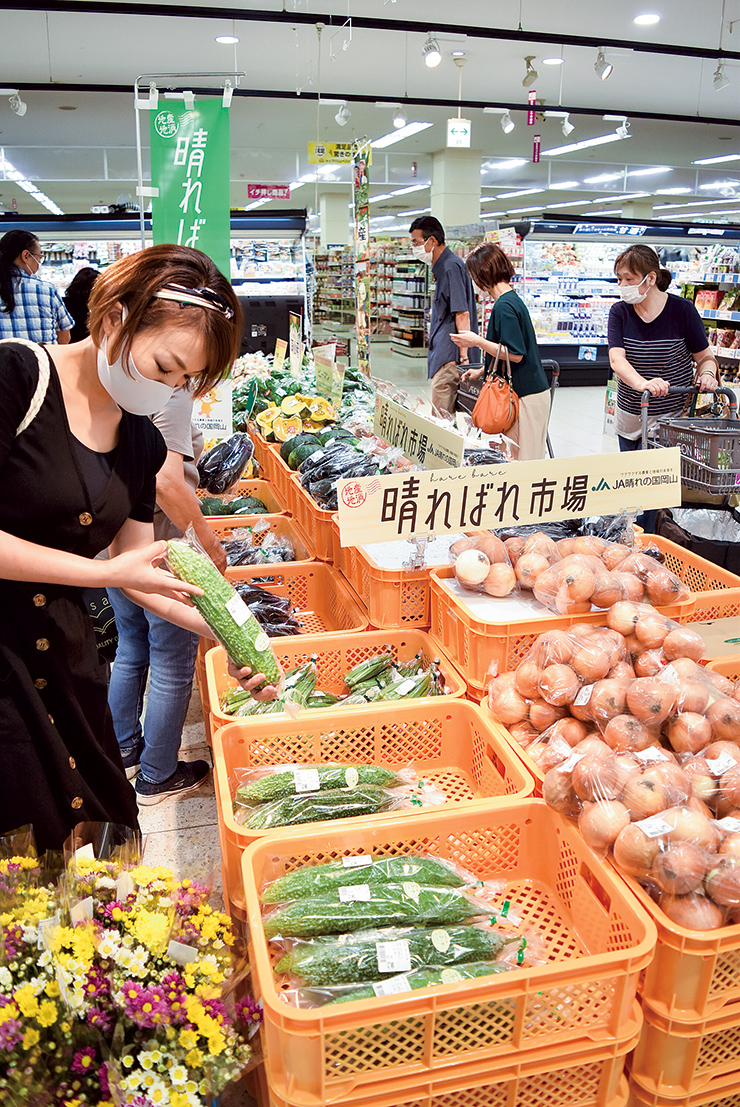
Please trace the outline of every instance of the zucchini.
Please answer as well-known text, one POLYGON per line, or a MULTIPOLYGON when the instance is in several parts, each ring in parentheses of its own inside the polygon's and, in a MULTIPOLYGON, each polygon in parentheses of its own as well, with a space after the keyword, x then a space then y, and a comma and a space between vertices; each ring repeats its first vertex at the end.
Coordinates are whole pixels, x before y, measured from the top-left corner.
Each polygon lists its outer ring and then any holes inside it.
MULTIPOLYGON (((246 810, 240 824, 247 828, 260 830, 326 820, 349 818, 372 814, 390 809, 396 802, 396 797, 386 789, 373 785, 361 787, 343 788, 294 795, 246 810)), ((236 815, 241 817, 241 811, 237 809, 236 815)))
POLYGON ((358 884, 389 883, 413 880, 427 886, 462 887, 467 883, 454 866, 445 860, 429 856, 399 856, 375 859, 347 857, 339 861, 301 867, 277 879, 267 886, 261 897, 264 903, 281 903, 309 896, 325 894, 340 887, 358 884))
MULTIPOLYGON (((384 994, 396 994, 403 991, 414 990, 451 983, 456 983, 485 976, 509 971, 511 966, 490 962, 479 962, 444 968, 427 968, 390 978, 387 982, 405 980, 408 986, 400 989, 386 992, 378 990, 372 984, 330 999, 328 1005, 339 1003, 354 1002, 364 999, 375 998, 384 994)), ((379 990, 383 985, 378 985, 379 990)))
MULTIPOLYGON (((319 784, 319 790, 332 789, 345 789, 357 785, 375 785, 383 787, 395 787, 403 784, 403 778, 393 771, 377 766, 345 766, 328 764, 315 767, 319 784)), ((310 766, 295 765, 297 766, 277 770, 255 780, 246 783, 237 788, 234 798, 241 805, 254 806, 286 798, 297 794, 295 773, 310 766)))
POLYGON ((263 918, 266 937, 313 937, 324 934, 352 932, 369 927, 420 925, 442 927, 462 922, 485 911, 484 907, 459 889, 437 886, 424 886, 412 881, 408 882, 370 885, 368 899, 346 901, 339 898, 338 893, 303 898, 278 908, 263 918))
POLYGON ((268 684, 279 684, 282 674, 267 636, 259 623, 228 580, 223 577, 209 557, 182 539, 171 539, 168 543, 167 560, 175 575, 180 579, 201 587, 204 595, 192 595, 192 602, 211 630, 223 645, 232 661, 240 668, 249 666, 254 674, 264 673, 268 684))
POLYGON ((496 960, 507 943, 507 939, 489 928, 473 926, 455 926, 443 928, 387 928, 354 935, 344 935, 332 940, 311 940, 299 943, 283 956, 275 968, 275 972, 288 972, 300 977, 306 986, 332 986, 384 979, 389 973, 380 971, 378 943, 403 941, 408 945, 410 972, 426 968, 496 960))

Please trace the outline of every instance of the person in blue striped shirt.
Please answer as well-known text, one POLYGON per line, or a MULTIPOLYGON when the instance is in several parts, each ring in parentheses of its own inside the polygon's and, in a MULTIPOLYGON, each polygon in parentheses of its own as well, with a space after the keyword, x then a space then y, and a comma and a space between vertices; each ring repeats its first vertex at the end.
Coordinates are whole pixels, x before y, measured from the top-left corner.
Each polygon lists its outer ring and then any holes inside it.
POLYGON ((39 343, 68 343, 74 320, 67 310, 59 293, 53 284, 40 279, 37 275, 43 261, 44 255, 37 237, 30 232, 12 229, 0 239, 0 339, 19 338, 39 343))

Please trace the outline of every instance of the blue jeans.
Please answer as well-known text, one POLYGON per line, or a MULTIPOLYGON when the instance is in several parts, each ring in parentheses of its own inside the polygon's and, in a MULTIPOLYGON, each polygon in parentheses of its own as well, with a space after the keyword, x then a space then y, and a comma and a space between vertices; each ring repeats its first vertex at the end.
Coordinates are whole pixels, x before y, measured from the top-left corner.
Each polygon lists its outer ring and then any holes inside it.
POLYGON ((196 635, 149 612, 131 601, 119 589, 109 588, 108 592, 115 614, 119 640, 109 687, 109 700, 116 736, 123 755, 130 753, 144 740, 140 771, 143 779, 150 783, 162 783, 175 772, 184 723, 191 695, 198 639, 196 635), (150 678, 147 706, 142 728, 142 714, 148 673, 150 678))
MULTIPOLYGON (((656 510, 649 510, 635 517, 637 525, 641 526, 646 533, 655 533, 654 527, 657 513, 656 510)), ((642 449, 642 441, 641 437, 634 439, 628 439, 618 434, 619 447, 621 452, 629 452, 642 449)))

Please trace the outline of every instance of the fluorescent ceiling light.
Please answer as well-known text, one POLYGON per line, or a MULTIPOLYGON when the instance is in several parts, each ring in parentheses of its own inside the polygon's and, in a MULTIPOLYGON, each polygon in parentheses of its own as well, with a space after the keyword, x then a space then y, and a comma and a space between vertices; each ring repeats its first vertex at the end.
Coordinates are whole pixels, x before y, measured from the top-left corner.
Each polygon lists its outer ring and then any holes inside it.
POLYGON ((494 198, 501 200, 506 200, 523 196, 544 193, 542 192, 548 191, 544 188, 534 187, 536 188, 530 188, 499 194, 494 198))
POLYGON ((578 187, 579 183, 578 181, 562 181, 564 182, 551 183, 548 187, 549 190, 560 190, 573 188, 578 187))
POLYGON ((542 205, 537 205, 539 206, 507 209, 508 213, 515 214, 528 213, 542 210, 542 205))
POLYGON ((247 212, 259 208, 266 204, 270 202, 270 198, 263 198, 255 201, 246 206, 243 211, 247 212))
POLYGON ((631 199, 643 198, 649 196, 651 193, 641 192, 629 194, 618 193, 612 198, 603 198, 603 200, 598 202, 603 202, 610 199, 620 202, 631 199))
POLYGON ((505 215, 505 211, 496 211, 494 212, 485 213, 480 216, 481 220, 496 218, 505 215))
POLYGON ((624 176, 622 172, 618 172, 616 173, 604 173, 584 179, 584 183, 602 183, 614 180, 620 179, 624 176))
POLYGON ((390 199, 393 194, 391 192, 386 194, 381 194, 374 196, 368 198, 368 203, 371 204, 390 199))
POLYGON ((589 200, 576 200, 574 201, 552 203, 545 206, 548 208, 564 208, 576 206, 590 205, 593 202, 589 200))
POLYGON ((740 181, 735 181, 726 180, 724 181, 716 181, 708 183, 699 184, 699 189, 715 189, 719 190, 723 188, 730 188, 735 189, 740 187, 740 181))
POLYGON ((569 144, 544 151, 542 151, 542 156, 555 156, 609 143, 620 140, 624 137, 632 137, 619 135, 614 132, 608 134, 574 143, 569 144))
POLYGON ((383 149, 406 138, 410 137, 433 126, 432 122, 424 122, 414 121, 399 129, 391 132, 371 142, 372 149, 383 149))
POLYGON ((692 192, 692 188, 687 186, 675 186, 677 187, 663 188, 659 188, 655 190, 656 194, 661 195, 674 195, 687 194, 692 192))
POLYGON ((627 175, 630 176, 645 176, 664 173, 673 171, 673 167, 663 166, 637 169, 633 170, 628 170, 627 175))
POLYGON ((714 207, 727 204, 732 204, 737 202, 737 196, 731 199, 717 200, 709 200, 703 201, 697 200, 685 201, 681 203, 677 203, 658 205, 656 207, 662 209, 673 209, 690 207, 692 208, 704 206, 714 207))
POLYGON ((63 215, 64 211, 32 182, 24 177, 7 158, 3 158, 0 163, 4 171, 4 179, 12 181, 50 212, 57 215, 63 215))
POLYGON ((240 39, 238 37, 230 35, 215 36, 215 41, 220 44, 226 44, 233 45, 239 43, 240 39))
POLYGON ((499 197, 492 195, 490 196, 481 196, 479 199, 480 204, 481 203, 495 202, 499 197))
MULTIPOLYGON (((529 164, 529 160, 521 158, 509 158, 494 162, 486 162, 486 168, 491 169, 512 169, 529 164)), ((493 109, 483 108, 484 112, 492 111, 493 109)))
POLYGON ((616 209, 609 209, 593 210, 589 215, 618 215, 622 214, 622 208, 616 209))
POLYGON ((695 160, 692 164, 699 165, 709 165, 723 163, 738 160, 740 160, 740 154, 731 154, 727 155, 695 160))
POLYGON ((653 13, 644 13, 635 17, 633 21, 637 26, 649 26, 657 24, 661 19, 660 15, 653 13))
POLYGON ((398 196, 416 192, 419 191, 428 189, 430 186, 429 182, 406 187, 395 190, 389 195, 394 196, 398 196))
POLYGON ((401 216, 405 217, 429 213, 432 210, 431 207, 427 207, 423 209, 417 209, 398 212, 398 216, 401 217, 401 216))
POLYGON ((564 62, 564 58, 557 56, 558 57, 553 56, 553 57, 542 58, 542 63, 546 65, 562 65, 564 62))

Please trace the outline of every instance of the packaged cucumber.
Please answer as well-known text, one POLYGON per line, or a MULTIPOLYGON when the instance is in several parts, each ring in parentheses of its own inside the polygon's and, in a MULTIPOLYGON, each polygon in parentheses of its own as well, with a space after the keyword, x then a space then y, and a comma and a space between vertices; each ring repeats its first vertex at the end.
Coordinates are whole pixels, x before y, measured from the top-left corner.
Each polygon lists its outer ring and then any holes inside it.
POLYGON ((234 806, 235 820, 247 829, 262 830, 311 822, 349 818, 408 808, 412 810, 445 803, 447 795, 434 787, 421 783, 391 790, 370 784, 297 794, 253 807, 234 806))
POLYGON ((322 894, 347 885, 401 882, 411 879, 422 885, 460 887, 475 885, 476 881, 474 875, 452 862, 430 855, 395 856, 374 858, 367 854, 345 856, 341 860, 322 864, 303 866, 273 881, 263 889, 261 897, 264 903, 283 903, 309 896, 322 894))
POLYGON ((265 914, 263 921, 266 937, 314 937, 319 935, 348 933, 370 927, 421 925, 441 927, 459 923, 488 913, 487 903, 464 889, 422 885, 413 880, 398 883, 354 885, 318 896, 310 896, 279 907, 265 914))
POLYGON ((330 763, 317 765, 307 764, 290 764, 268 767, 236 769, 234 773, 234 803, 243 806, 255 806, 302 793, 368 785, 391 788, 418 781, 416 775, 410 769, 394 770, 372 765, 342 765, 330 763))
MULTIPOLYGON (((427 968, 393 976, 365 985, 355 983, 329 987, 300 987, 283 993, 286 1001, 302 1008, 306 1008, 400 995, 422 989, 449 984, 459 984, 482 977, 510 971, 510 966, 494 962, 472 962, 440 968, 427 968)), ((514 1005, 509 1001, 504 1001, 513 1023, 514 1005)))

